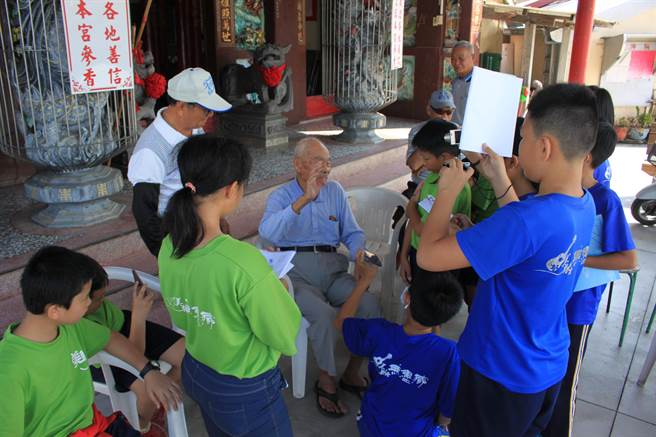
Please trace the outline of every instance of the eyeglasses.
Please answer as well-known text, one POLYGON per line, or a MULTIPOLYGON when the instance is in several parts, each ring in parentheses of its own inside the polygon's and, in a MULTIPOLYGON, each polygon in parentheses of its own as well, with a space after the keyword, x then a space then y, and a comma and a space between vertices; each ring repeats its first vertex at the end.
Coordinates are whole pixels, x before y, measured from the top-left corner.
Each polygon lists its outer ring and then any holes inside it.
POLYGON ((454 112, 453 109, 447 108, 449 109, 440 108, 442 109, 437 109, 431 106, 432 111, 439 115, 450 115, 454 112))

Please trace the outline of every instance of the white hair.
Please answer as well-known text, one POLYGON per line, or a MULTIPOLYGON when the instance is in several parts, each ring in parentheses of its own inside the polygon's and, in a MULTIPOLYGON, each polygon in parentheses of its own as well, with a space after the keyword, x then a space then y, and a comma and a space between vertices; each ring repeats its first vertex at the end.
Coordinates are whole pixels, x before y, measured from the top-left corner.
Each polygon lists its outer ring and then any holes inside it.
POLYGON ((324 147, 325 147, 321 140, 315 137, 310 136, 302 139, 298 141, 295 147, 294 154, 294 158, 301 158, 304 156, 309 145, 313 143, 318 143, 324 147))
POLYGON ((469 50, 473 55, 474 51, 474 46, 468 41, 464 40, 460 40, 453 46, 453 50, 457 49, 458 48, 465 48, 469 50))

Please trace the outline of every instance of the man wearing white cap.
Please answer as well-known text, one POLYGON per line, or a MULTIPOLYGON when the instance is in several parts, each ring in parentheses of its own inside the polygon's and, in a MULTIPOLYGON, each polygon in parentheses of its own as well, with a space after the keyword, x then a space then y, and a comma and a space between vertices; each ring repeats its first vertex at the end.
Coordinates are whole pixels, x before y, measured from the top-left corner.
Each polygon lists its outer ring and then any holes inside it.
MULTIPOLYGON (((128 165, 128 178, 134 187, 132 209, 141 237, 151 253, 157 257, 163 236, 161 228, 161 218, 173 193, 182 188, 175 151, 175 146, 200 130, 214 113, 229 110, 232 106, 216 93, 213 80, 210 73, 200 68, 188 68, 169 80, 167 90, 169 105, 159 111, 155 120, 140 136, 128 165)), ((222 223, 222 229, 226 232, 227 223, 222 223)))

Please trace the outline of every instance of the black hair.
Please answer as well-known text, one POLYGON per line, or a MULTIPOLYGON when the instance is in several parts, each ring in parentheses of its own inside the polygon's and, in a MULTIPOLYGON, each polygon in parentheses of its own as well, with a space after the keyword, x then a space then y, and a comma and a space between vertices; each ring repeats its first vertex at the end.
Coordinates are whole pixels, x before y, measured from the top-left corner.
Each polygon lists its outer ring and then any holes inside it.
POLYGON ((605 121, 611 124, 611 126, 614 126, 614 106, 612 98, 609 92, 604 88, 592 85, 588 87, 592 90, 596 97, 598 117, 600 121, 605 121))
POLYGON ((105 287, 109 284, 109 278, 107 273, 103 267, 93 258, 87 255, 81 254, 83 256, 84 260, 83 260, 86 265, 86 268, 90 269, 93 273, 90 295, 93 295, 97 291, 105 287))
POLYGON ((597 168, 613 154, 617 141, 617 135, 612 125, 604 120, 599 123, 597 138, 595 145, 591 152, 591 165, 593 169, 597 168))
POLYGON ((524 117, 517 117, 516 121, 516 125, 514 135, 513 148, 512 155, 517 156, 519 156, 519 146, 521 142, 522 137, 521 136, 521 129, 524 122, 524 117))
POLYGON ((192 250, 204 237, 203 227, 194 202, 194 196, 205 197, 235 182, 243 185, 248 179, 252 164, 252 159, 246 147, 236 141, 209 135, 197 135, 186 140, 179 148, 177 160, 181 178, 183 185, 189 183, 193 185, 195 192, 190 188, 184 187, 176 192, 171 198, 166 209, 162 223, 164 231, 170 235, 174 248, 173 255, 179 259, 192 250))
POLYGON ((66 248, 57 246, 46 246, 35 253, 28 262, 22 274, 20 281, 24 305, 29 312, 36 315, 43 314, 47 305, 57 305, 69 309, 74 297, 81 292, 84 285, 93 279, 94 273, 86 260, 86 256, 66 248))
POLYGON ((558 84, 548 86, 534 96, 528 106, 528 115, 531 120, 534 132, 538 136, 548 133, 558 140, 561 151, 566 159, 570 160, 584 156, 591 151, 595 144, 598 125, 598 118, 595 93, 586 86, 573 84, 558 84))
POLYGON ((413 138, 412 143, 418 150, 422 150, 430 153, 437 157, 446 152, 456 156, 460 153, 458 145, 452 145, 449 141, 445 140, 445 135, 448 135, 451 130, 458 129, 457 124, 440 119, 435 119, 426 122, 413 138))
POLYGON ((464 292, 461 286, 451 272, 431 272, 419 268, 416 274, 409 289, 410 297, 410 313, 413 319, 424 326, 430 327, 439 325, 445 323, 458 313, 462 305, 464 292))

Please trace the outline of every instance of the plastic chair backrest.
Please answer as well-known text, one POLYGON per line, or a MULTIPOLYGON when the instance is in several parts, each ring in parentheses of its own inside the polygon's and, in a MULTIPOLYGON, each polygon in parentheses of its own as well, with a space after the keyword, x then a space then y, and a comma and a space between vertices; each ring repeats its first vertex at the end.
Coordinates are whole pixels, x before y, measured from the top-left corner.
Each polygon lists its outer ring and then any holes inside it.
POLYGON ((393 217, 398 207, 402 207, 405 212, 408 200, 401 194, 388 189, 377 187, 369 188, 357 188, 347 191, 347 196, 352 210, 357 222, 365 233, 367 240, 372 240, 384 242, 391 244, 393 231, 392 227, 393 217))

